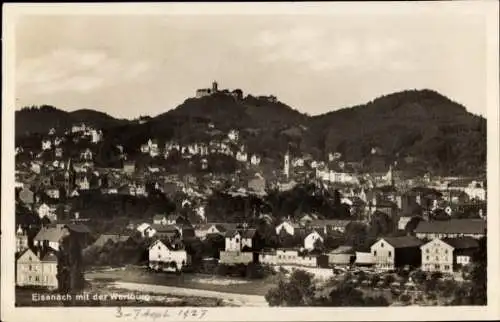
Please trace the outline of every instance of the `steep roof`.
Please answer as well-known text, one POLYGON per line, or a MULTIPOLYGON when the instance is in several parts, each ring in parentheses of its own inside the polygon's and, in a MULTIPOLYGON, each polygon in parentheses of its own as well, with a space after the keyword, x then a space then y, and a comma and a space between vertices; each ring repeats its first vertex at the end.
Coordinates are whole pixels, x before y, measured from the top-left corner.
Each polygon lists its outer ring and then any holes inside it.
POLYGON ((242 238, 252 238, 254 237, 256 233, 256 229, 246 229, 248 230, 244 230, 241 232, 242 238))
POLYGON ((421 221, 415 229, 415 233, 450 233, 473 234, 485 234, 486 228, 486 222, 481 219, 450 219, 452 220, 440 221, 421 221))
POLYGON ((111 234, 102 234, 94 243, 95 246, 103 247, 109 240, 113 241, 115 243, 120 242, 124 242, 126 241, 131 237, 127 235, 111 234))
POLYGON ((22 257, 27 253, 29 252, 32 255, 30 256, 34 256, 38 261, 39 259, 37 255, 32 249, 28 248, 22 251, 16 256, 16 260, 20 259, 22 257))
POLYGON ((415 237, 409 236, 401 236, 399 237, 385 237, 381 238, 395 248, 421 247, 420 246, 424 243, 423 242, 415 237))
POLYGON ((60 228, 62 227, 43 227, 37 234, 34 238, 34 240, 57 242, 59 242, 63 235, 64 234, 63 229, 60 228))
POLYGON ((89 228, 86 225, 82 224, 77 224, 69 223, 71 224, 66 224, 65 227, 67 227, 70 231, 80 233, 89 233, 91 232, 89 228))
POLYGON ((343 245, 345 246, 340 246, 333 250, 328 253, 330 254, 343 254, 354 253, 354 250, 352 246, 347 246, 343 245))
POLYGON ((334 220, 336 219, 330 220, 324 220, 314 219, 316 220, 312 220, 310 224, 312 226, 328 226, 341 227, 345 227, 350 223, 353 221, 349 220, 334 220))
POLYGON ((480 247, 478 241, 471 237, 463 237, 459 238, 445 238, 441 240, 455 249, 472 249, 480 247))
POLYGON ((57 264, 57 256, 53 253, 48 253, 46 254, 45 254, 43 258, 40 260, 43 262, 56 262, 57 264))
POLYGON ((172 232, 177 231, 179 230, 177 226, 173 225, 162 225, 154 224, 150 226, 157 231, 157 232, 163 232, 172 232))
POLYGON ((239 233, 238 230, 228 230, 225 235, 226 237, 233 238, 237 234, 239 233))
POLYGON ((159 215, 154 215, 153 218, 153 220, 163 220, 161 219, 166 218, 166 215, 157 214, 159 215))

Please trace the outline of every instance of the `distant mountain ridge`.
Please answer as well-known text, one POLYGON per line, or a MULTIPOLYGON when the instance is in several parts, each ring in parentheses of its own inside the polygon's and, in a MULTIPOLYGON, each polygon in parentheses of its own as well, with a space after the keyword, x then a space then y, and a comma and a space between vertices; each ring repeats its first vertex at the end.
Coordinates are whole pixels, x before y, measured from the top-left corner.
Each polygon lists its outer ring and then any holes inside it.
POLYGON ((329 152, 341 152, 344 161, 363 162, 366 167, 375 159, 383 156, 385 164, 396 162, 402 168, 406 167, 450 173, 479 171, 485 168, 486 158, 486 120, 467 111, 465 107, 432 90, 409 90, 382 96, 368 103, 315 116, 308 116, 277 100, 261 97, 248 96, 237 98, 222 92, 199 98, 189 98, 175 108, 143 122, 116 119, 104 113, 88 110, 66 112, 47 106, 37 109, 27 109, 16 112, 16 135, 38 132, 45 133, 52 127, 69 127, 72 123, 84 122, 104 130, 106 139, 121 143, 130 151, 135 151, 150 138, 156 138, 163 142, 173 139, 183 142, 204 141, 210 140, 216 131, 208 131, 209 125, 221 131, 222 135, 231 129, 240 129, 240 136, 250 152, 259 154, 266 158, 279 160, 287 148, 292 154, 307 153, 324 160, 329 152), (383 152, 373 154, 373 148, 383 152))

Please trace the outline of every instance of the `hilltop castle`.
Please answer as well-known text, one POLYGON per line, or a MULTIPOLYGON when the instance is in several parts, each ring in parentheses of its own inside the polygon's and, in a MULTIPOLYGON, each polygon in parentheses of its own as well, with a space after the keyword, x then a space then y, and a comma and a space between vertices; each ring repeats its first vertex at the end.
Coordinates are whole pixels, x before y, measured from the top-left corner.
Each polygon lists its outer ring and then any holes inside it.
POLYGON ((213 94, 218 92, 218 83, 215 81, 213 81, 212 86, 212 88, 207 88, 197 89, 196 92, 196 97, 199 98, 213 94))
POLYGON ((243 93, 240 89, 236 89, 230 92, 228 89, 220 90, 218 88, 218 83, 215 81, 213 81, 212 86, 211 88, 205 88, 197 89, 196 92, 196 98, 200 98, 202 97, 209 96, 216 93, 224 93, 233 96, 235 99, 240 100, 243 98, 243 93))

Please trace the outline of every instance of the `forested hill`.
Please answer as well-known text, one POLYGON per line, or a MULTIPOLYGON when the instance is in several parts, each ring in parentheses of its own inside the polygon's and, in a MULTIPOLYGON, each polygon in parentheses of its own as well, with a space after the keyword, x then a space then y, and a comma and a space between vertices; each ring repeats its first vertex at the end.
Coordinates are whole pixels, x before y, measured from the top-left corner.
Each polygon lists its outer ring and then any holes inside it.
POLYGON ((123 143, 128 150, 136 149, 149 138, 157 138, 161 142, 174 139, 184 142, 206 140, 225 135, 229 129, 239 129, 241 139, 252 153, 257 153, 267 158, 280 158, 286 149, 292 149, 293 153, 307 152, 318 158, 325 158, 328 152, 341 152, 344 160, 362 162, 367 166, 377 157, 383 157, 386 162, 398 161, 399 167, 451 174, 479 172, 485 170, 486 156, 486 119, 470 113, 461 105, 432 90, 409 90, 383 96, 363 105, 337 110, 321 115, 310 117, 277 100, 266 97, 255 97, 250 95, 238 99, 228 94, 219 93, 197 99, 191 97, 177 107, 150 119, 144 124, 135 121, 119 120, 106 114, 89 110, 81 110, 69 113, 47 106, 36 109, 26 109, 16 112, 16 134, 45 133, 52 127, 69 127, 72 123, 83 122, 104 130, 106 140, 123 143), (374 156, 373 147, 377 152, 374 156))
POLYGON ((327 151, 337 151, 343 154, 345 158, 353 160, 364 160, 370 157, 373 147, 379 148, 382 154, 399 161, 402 167, 407 160, 414 167, 420 167, 454 173, 474 171, 479 168, 484 169, 486 162, 486 119, 467 112, 466 108, 431 90, 414 90, 400 92, 384 96, 366 104, 338 110, 311 118, 309 124, 310 131, 309 142, 316 142, 327 151))
POLYGON ((43 105, 39 107, 35 106, 31 107, 27 107, 15 112, 15 130, 16 136, 35 134, 46 134, 51 128, 60 129, 69 129, 71 125, 83 122, 96 128, 107 128, 127 123, 130 121, 124 120, 116 119, 104 113, 89 109, 82 109, 71 112, 67 112, 48 105, 43 105))

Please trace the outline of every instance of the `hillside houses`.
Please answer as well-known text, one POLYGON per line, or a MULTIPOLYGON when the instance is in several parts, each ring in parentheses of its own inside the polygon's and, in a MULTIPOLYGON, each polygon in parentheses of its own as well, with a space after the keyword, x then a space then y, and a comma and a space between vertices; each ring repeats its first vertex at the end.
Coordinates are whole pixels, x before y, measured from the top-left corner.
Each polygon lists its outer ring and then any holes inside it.
MULTIPOLYGON (((356 272, 360 266, 369 266, 375 274, 398 269, 419 268, 427 272, 460 273, 461 268, 474 263, 480 238, 486 234, 486 200, 485 183, 478 179, 474 183, 434 187, 431 178, 412 177, 412 182, 385 165, 369 172, 365 162, 351 162, 349 153, 326 153, 308 145, 309 140, 276 146, 260 148, 258 132, 270 136, 266 129, 231 128, 217 119, 195 117, 191 120, 196 127, 185 135, 185 127, 174 129, 131 132, 130 141, 120 142, 120 135, 107 128, 103 130, 113 142, 106 142, 102 131, 81 127, 61 138, 60 147, 56 142, 56 133, 29 143, 19 142, 23 149, 16 158, 16 221, 16 252, 21 254, 34 245, 18 263, 18 271, 27 265, 47 265, 53 258, 37 252, 37 248, 46 248, 57 254, 63 236, 67 233, 61 219, 74 223, 86 220, 99 230, 97 240, 92 245, 98 248, 99 265, 129 265, 120 258, 127 257, 137 265, 157 271, 184 272, 190 271, 207 273, 200 263, 213 262, 218 276, 251 263, 252 269, 259 264, 319 270, 324 267, 330 273, 339 270, 356 272), (119 256, 123 249, 138 256, 119 256), (36 232, 33 227, 41 222, 45 226, 36 232), (43 141, 48 150, 39 153, 43 141), (108 157, 105 148, 112 147, 108 157)), ((18 285, 35 285, 45 278, 41 273, 38 279, 28 271, 18 281, 18 285)), ((54 285, 47 276, 46 286, 54 285)), ((201 97, 209 92, 201 90, 201 97)))

